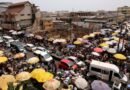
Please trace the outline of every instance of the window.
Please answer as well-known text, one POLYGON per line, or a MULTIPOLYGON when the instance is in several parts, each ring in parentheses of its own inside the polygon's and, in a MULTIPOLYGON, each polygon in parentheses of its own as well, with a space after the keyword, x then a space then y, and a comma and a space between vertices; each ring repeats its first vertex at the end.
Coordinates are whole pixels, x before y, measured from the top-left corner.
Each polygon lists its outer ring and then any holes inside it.
POLYGON ((92 71, 101 72, 101 69, 96 68, 92 67, 91 68, 92 71))
POLYGON ((29 16, 32 14, 27 14, 29 16))
POLYGON ((21 16, 24 16, 24 14, 21 14, 21 16))
POLYGON ((102 73, 105 74, 109 74, 109 71, 102 70, 102 73))
POLYGON ((119 74, 115 73, 114 72, 114 76, 120 79, 120 78, 119 74))

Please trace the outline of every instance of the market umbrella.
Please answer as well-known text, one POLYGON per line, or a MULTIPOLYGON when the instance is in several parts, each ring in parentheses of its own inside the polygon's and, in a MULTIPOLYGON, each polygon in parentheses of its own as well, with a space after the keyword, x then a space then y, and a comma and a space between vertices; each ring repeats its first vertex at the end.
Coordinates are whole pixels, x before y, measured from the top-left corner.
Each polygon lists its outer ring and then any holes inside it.
POLYGON ((34 64, 39 62, 40 61, 38 57, 33 57, 29 59, 26 61, 30 64, 34 64))
POLYGON ((52 41, 56 39, 53 38, 49 38, 48 41, 52 41))
POLYGON ((39 40, 42 40, 44 38, 42 36, 38 35, 36 35, 35 38, 39 40))
POLYGON ((23 53, 18 53, 14 55, 14 59, 17 59, 25 57, 25 54, 23 53))
POLYGON ((19 81, 25 81, 30 79, 31 78, 31 74, 29 72, 23 71, 25 72, 20 72, 20 73, 16 75, 16 80, 19 81))
POLYGON ((100 54, 96 52, 92 52, 92 55, 99 56, 100 56, 100 54))
POLYGON ((110 38, 103 38, 104 41, 106 41, 110 40, 110 38))
POLYGON ((53 79, 48 81, 47 81, 43 84, 43 88, 45 88, 47 90, 57 90, 60 86, 60 81, 56 80, 57 79, 53 79))
POLYGON ((107 84, 102 81, 98 80, 94 80, 91 84, 92 90, 111 90, 111 88, 107 85, 109 84, 107 84))
POLYGON ((39 68, 35 69, 31 72, 32 78, 36 79, 38 82, 42 82, 44 76, 45 70, 42 68, 39 68))
POLYGON ((98 52, 99 53, 103 52, 103 49, 101 48, 96 47, 98 48, 94 48, 94 52, 98 52))
POLYGON ((95 35, 96 34, 93 33, 89 34, 89 37, 95 37, 95 35))
POLYGON ((80 41, 75 41, 74 43, 75 45, 79 45, 83 43, 80 41))
POLYGON ((115 54, 116 53, 116 49, 112 48, 110 48, 106 51, 112 54, 115 54))
POLYGON ((86 39, 89 37, 89 36, 90 35, 86 35, 81 38, 86 39))
POLYGON ((122 54, 116 54, 113 56, 117 59, 122 60, 126 60, 127 59, 126 56, 125 56, 122 54))
POLYGON ((3 56, 4 55, 4 51, 0 51, 0 56, 3 56))
POLYGON ((74 83, 77 87, 77 88, 85 90, 83 89, 86 89, 88 87, 88 83, 85 79, 81 77, 77 77, 74 82, 74 83))
POLYGON ((0 78, 0 88, 3 90, 8 90, 8 83, 13 82, 14 83, 16 81, 14 76, 12 75, 2 75, 0 78))
POLYGON ((12 75, 2 75, 1 77, 4 81, 9 82, 15 82, 16 80, 14 76, 12 75))
POLYGON ((4 63, 9 60, 8 59, 7 57, 6 57, 0 57, 0 63, 4 63))
POLYGON ((105 46, 109 47, 110 46, 106 43, 102 43, 98 46, 105 47, 105 46))
POLYGON ((77 38, 77 41, 81 41, 82 43, 83 39, 84 38, 77 38))
POLYGON ((39 83, 45 82, 49 80, 53 79, 53 74, 49 73, 50 72, 45 72, 44 69, 34 69, 31 73, 33 79, 35 79, 39 82, 41 82, 39 83))

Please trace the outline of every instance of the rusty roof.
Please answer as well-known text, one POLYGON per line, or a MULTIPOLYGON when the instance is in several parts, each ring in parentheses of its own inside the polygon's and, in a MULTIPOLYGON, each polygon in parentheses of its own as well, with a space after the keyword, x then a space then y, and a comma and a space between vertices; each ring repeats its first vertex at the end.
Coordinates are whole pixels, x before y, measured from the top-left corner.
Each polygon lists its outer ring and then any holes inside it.
POLYGON ((24 5, 27 3, 31 3, 27 1, 23 2, 17 3, 11 5, 7 8, 6 13, 16 14, 20 12, 20 11, 24 9, 24 5))

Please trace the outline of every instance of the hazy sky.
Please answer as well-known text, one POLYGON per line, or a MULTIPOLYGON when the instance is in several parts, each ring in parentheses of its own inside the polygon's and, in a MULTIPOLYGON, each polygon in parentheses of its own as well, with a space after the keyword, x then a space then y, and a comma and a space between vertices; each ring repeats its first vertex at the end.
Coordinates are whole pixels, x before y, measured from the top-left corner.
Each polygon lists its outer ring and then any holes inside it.
MULTIPOLYGON (((62 10, 77 11, 89 11, 93 10, 91 11, 102 10, 116 10, 117 8, 118 7, 123 6, 125 5, 130 6, 130 0, 27 0, 34 3, 38 6, 39 6, 40 9, 46 11, 53 11, 62 10)), ((5 1, 4 2, 8 1, 13 2, 28 1, 26 0, 0 0, 0 2, 1 2, 5 1)))

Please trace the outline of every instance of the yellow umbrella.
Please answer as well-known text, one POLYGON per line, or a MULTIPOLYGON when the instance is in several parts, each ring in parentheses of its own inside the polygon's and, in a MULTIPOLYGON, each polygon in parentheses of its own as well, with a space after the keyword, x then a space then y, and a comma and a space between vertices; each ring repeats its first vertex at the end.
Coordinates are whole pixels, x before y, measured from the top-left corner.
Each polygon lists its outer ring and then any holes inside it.
POLYGON ((79 45, 83 43, 80 41, 75 41, 74 44, 79 45))
POLYGON ((114 36, 118 34, 119 33, 116 32, 112 33, 112 36, 114 36))
POLYGON ((60 81, 56 80, 57 79, 53 79, 48 81, 47 81, 43 84, 43 88, 45 88, 47 90, 57 90, 60 86, 60 81))
POLYGON ((44 75, 45 71, 43 68, 37 68, 39 69, 35 69, 31 72, 32 78, 36 79, 38 82, 43 82, 44 75))
POLYGON ((112 38, 116 41, 119 41, 119 38, 117 37, 112 38))
POLYGON ((20 73, 16 75, 16 80, 19 81, 25 81, 30 79, 31 78, 31 74, 28 72, 27 72, 23 71, 25 72, 20 72, 20 73))
POLYGON ((110 46, 106 43, 102 43, 98 46, 104 47, 108 47, 110 46))
POLYGON ((39 58, 37 57, 33 57, 28 60, 26 61, 30 64, 34 64, 39 62, 39 58))
POLYGON ((6 57, 0 57, 0 63, 4 63, 9 60, 8 59, 7 57, 6 57))
POLYGON ((8 83, 11 82, 15 82, 16 81, 14 76, 10 75, 2 75, 0 78, 0 88, 3 90, 8 90, 8 83))
POLYGON ((122 60, 126 60, 126 56, 125 56, 122 54, 116 54, 113 56, 117 59, 122 60))
POLYGON ((92 37, 95 37, 95 34, 93 33, 88 36, 92 37))
POLYGON ((0 56, 3 56, 4 55, 4 51, 0 51, 0 56))
POLYGON ((108 38, 103 38, 104 42, 105 41, 111 40, 108 38))
POLYGON ((89 36, 90 35, 86 35, 81 38, 86 39, 89 37, 89 36))
POLYGON ((54 76, 52 73, 48 72, 44 72, 44 76, 43 74, 44 77, 42 82, 45 82, 49 80, 52 80, 54 76))

